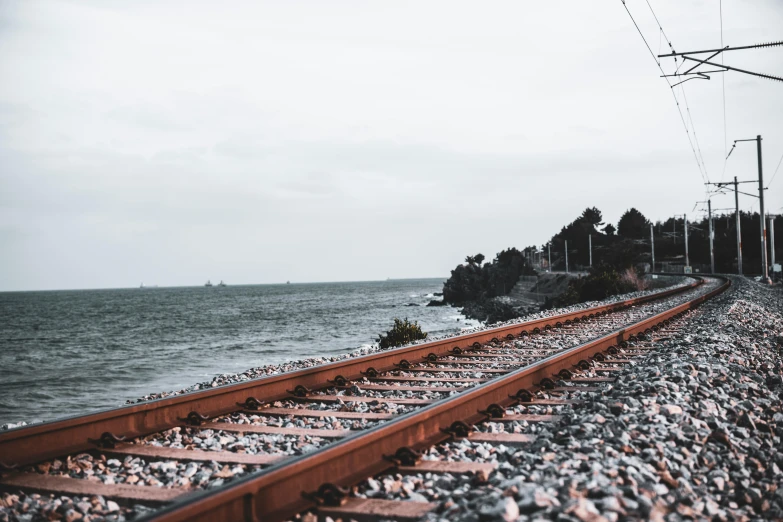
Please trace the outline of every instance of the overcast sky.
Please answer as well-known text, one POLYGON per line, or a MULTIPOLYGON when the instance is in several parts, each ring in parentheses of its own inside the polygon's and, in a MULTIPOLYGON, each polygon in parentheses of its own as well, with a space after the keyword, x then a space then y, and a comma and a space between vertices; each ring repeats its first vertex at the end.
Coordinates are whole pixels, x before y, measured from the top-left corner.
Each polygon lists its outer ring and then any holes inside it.
MULTIPOLYGON (((703 180, 669 88, 619 0, 596 2, 321 1, 235 2, 3 0, 0 9, 0 290, 127 287, 140 284, 195 285, 222 279, 230 284, 383 279, 445 275, 468 254, 481 252, 490 258, 504 247, 543 243, 588 206, 598 206, 611 223, 632 205, 654 220, 688 212, 704 197, 703 180)), ((783 154, 783 83, 727 72, 725 90, 728 140, 764 136, 764 168, 768 181, 783 154)), ((741 144, 726 164, 721 76, 683 84, 709 180, 756 178, 755 145, 741 144)), ((720 21, 717 1, 649 0, 677 51, 719 47, 720 21)), ((778 0, 723 0, 724 44, 743 45, 783 39, 783 4, 778 0)), ((726 63, 783 77, 783 47, 726 54, 726 63)), ((645 0, 626 0, 655 53, 667 50, 645 0)), ((768 193, 768 211, 783 213, 783 173, 779 172, 768 193)), ((719 196, 714 208, 733 206, 733 197, 719 196)), ((758 208, 757 199, 742 197, 742 209, 758 208)))

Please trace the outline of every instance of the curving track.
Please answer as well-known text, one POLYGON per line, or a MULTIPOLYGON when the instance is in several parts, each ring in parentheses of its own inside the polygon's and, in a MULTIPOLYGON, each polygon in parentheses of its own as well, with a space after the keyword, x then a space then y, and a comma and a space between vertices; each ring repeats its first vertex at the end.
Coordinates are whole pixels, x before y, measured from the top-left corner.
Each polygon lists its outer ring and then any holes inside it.
POLYGON ((362 499, 348 495, 342 488, 391 469, 457 473, 489 471, 471 463, 422 461, 416 452, 447 440, 465 438, 493 443, 524 444, 531 436, 511 433, 488 433, 479 427, 484 420, 542 422, 552 419, 545 415, 505 414, 508 408, 521 404, 566 404, 590 388, 613 379, 610 374, 636 353, 627 344, 639 343, 672 320, 729 286, 725 279, 696 279, 691 285, 617 303, 346 360, 309 369, 14 430, 0 434, 0 460, 9 470, 0 479, 0 487, 9 490, 38 491, 77 496, 101 495, 128 504, 165 504, 148 517, 156 520, 283 520, 315 506, 332 516, 417 518, 436 506, 426 503, 362 499))

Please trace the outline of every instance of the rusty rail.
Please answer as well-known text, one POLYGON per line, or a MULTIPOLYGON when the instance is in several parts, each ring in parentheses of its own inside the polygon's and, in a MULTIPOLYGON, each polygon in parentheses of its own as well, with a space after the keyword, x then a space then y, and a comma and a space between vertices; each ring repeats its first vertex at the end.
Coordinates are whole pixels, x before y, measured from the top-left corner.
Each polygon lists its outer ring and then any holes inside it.
POLYGON ((572 370, 583 362, 641 333, 654 331, 728 288, 731 282, 724 278, 724 283, 709 293, 587 343, 572 348, 456 395, 402 416, 385 424, 356 434, 314 453, 291 459, 238 480, 220 489, 192 494, 143 520, 159 522, 230 520, 242 520, 250 522, 284 520, 315 505, 303 496, 303 492, 314 492, 327 483, 350 487, 365 478, 379 474, 395 467, 384 455, 393 455, 400 448, 423 448, 450 439, 443 430, 458 421, 473 424, 486 420, 486 414, 480 412, 493 403, 506 407, 519 401, 517 393, 535 386, 546 378, 551 378, 563 370, 572 370))
POLYGON ((98 439, 106 432, 121 434, 127 438, 140 437, 181 425, 186 417, 193 411, 210 418, 239 410, 237 404, 243 402, 249 397, 255 397, 263 401, 272 401, 290 397, 289 390, 300 385, 315 390, 331 386, 335 379, 355 380, 373 369, 379 372, 395 369, 404 360, 415 362, 432 353, 438 356, 448 354, 456 348, 464 349, 505 337, 522 335, 556 327, 684 292, 702 284, 703 280, 695 277, 692 284, 618 302, 535 320, 353 358, 292 372, 260 378, 207 390, 203 390, 103 411, 0 432, 0 462, 10 466, 29 464, 66 454, 86 451, 94 447, 90 440, 98 439))

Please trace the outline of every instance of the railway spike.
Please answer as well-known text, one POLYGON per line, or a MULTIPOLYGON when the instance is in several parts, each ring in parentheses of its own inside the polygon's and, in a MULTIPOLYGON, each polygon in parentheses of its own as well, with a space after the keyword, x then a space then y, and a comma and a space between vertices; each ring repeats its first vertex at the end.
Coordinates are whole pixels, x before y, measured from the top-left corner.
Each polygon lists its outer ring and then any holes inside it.
POLYGON ((397 466, 417 466, 422 459, 422 454, 406 446, 405 447, 401 447, 396 451, 394 455, 384 455, 384 459, 394 463, 397 466))
POLYGON ((451 353, 453 353, 455 355, 460 355, 464 352, 463 351, 459 346, 455 346, 452 350, 451 353))
POLYGON ((515 395, 508 396, 517 400, 520 402, 532 402, 534 399, 534 395, 526 389, 522 388, 523 389, 518 390, 515 395))
POLYGON ((603 353, 599 353, 601 352, 597 353, 592 357, 595 361, 601 362, 603 362, 607 359, 606 358, 603 353))
POLYGON ((209 417, 204 416, 199 413, 195 411, 191 411, 185 418, 179 418, 179 420, 187 423, 188 424, 197 426, 204 422, 209 420, 209 417))
POLYGON ((99 439, 88 439, 89 442, 103 448, 115 448, 117 443, 125 441, 127 439, 123 436, 117 436, 112 433, 107 431, 102 434, 99 439))
POLYGON ((555 383, 552 379, 547 377, 547 378, 542 379, 539 384, 540 387, 544 389, 552 389, 555 387, 555 383))
POLYGON ((371 367, 370 367, 365 371, 361 372, 363 376, 364 375, 370 378, 374 378, 378 377, 379 373, 375 368, 371 367))
POLYGON ((290 394, 301 398, 306 397, 310 394, 312 390, 303 385, 299 384, 292 390, 285 390, 290 394))
POLYGON ((338 507, 343 505, 347 502, 350 493, 350 489, 341 487, 331 483, 323 483, 317 491, 312 493, 302 492, 302 496, 320 506, 338 507))
POLYGON ((427 356, 423 356, 422 358, 430 362, 435 362, 439 359, 438 358, 437 354, 430 352, 427 356))
POLYGON ((570 370, 566 369, 562 369, 557 375, 562 379, 564 380, 568 380, 572 378, 573 374, 570 370))
POLYGON ((472 426, 468 425, 463 421, 458 420, 453 422, 448 428, 441 428, 442 431, 450 435, 456 439, 461 439, 469 437, 473 430, 472 426))
POLYGON ((345 377, 341 375, 338 375, 332 380, 327 381, 337 386, 342 387, 347 385, 348 381, 345 377))
POLYGON ((505 415, 505 408, 496 403, 492 403, 484 410, 479 410, 479 412, 487 416, 489 421, 491 419, 503 418, 505 415))
POLYGON ((0 472, 9 472, 14 471, 18 468, 17 467, 16 465, 9 465, 2 461, 0 461, 0 472))
POLYGON ((395 367, 396 366, 404 370, 410 369, 413 365, 406 359, 402 359, 399 363, 395 363, 395 367))
POLYGON ((236 404, 250 410, 257 410, 264 404, 253 396, 247 398, 244 402, 237 402, 236 404))
POLYGON ((590 363, 586 360, 582 359, 584 360, 580 360, 577 366, 580 370, 588 370, 590 367, 590 363))

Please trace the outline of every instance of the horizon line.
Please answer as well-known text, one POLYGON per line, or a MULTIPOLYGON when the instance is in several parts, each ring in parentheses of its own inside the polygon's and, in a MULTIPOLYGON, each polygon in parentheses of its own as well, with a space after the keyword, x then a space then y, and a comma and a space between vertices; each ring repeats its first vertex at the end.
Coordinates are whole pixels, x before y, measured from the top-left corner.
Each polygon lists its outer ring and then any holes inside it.
MULTIPOLYGON (((410 277, 363 280, 345 280, 323 281, 303 281, 291 282, 291 281, 272 283, 246 283, 226 284, 226 287, 261 286, 311 285, 316 284, 366 283, 393 281, 420 280, 431 279, 441 279, 445 282, 448 276, 439 276, 435 277, 410 277)), ((141 286, 123 287, 99 287, 77 288, 61 288, 9 290, 0 289, 0 293, 49 292, 76 291, 124 290, 159 289, 194 288, 204 288, 204 284, 198 285, 175 285, 171 286, 155 285, 140 287, 141 286)), ((220 288, 216 283, 212 287, 220 288)))

